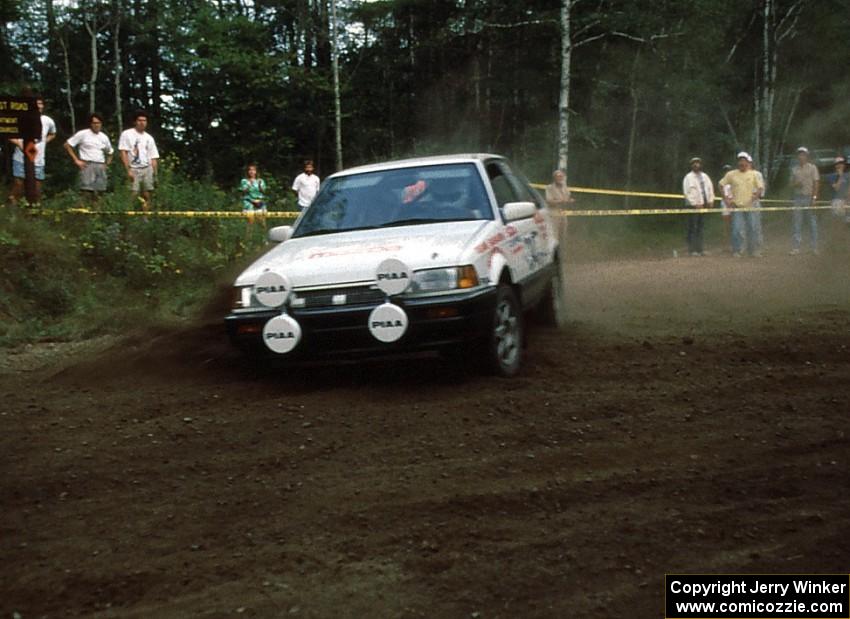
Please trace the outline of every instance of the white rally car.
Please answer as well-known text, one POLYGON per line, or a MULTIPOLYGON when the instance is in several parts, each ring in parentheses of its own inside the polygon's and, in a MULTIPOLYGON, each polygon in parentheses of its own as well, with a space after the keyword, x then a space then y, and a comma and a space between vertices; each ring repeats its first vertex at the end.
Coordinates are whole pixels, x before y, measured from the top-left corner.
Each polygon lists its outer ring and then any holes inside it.
POLYGON ((501 156, 477 154, 421 158, 353 168, 328 177, 313 203, 292 226, 273 227, 268 236, 278 244, 244 271, 235 282, 233 309, 225 320, 231 341, 249 352, 270 352, 291 359, 435 350, 454 356, 476 354, 496 373, 510 377, 520 369, 526 310, 537 308, 543 320, 558 327, 565 321, 557 229, 540 195, 501 156))

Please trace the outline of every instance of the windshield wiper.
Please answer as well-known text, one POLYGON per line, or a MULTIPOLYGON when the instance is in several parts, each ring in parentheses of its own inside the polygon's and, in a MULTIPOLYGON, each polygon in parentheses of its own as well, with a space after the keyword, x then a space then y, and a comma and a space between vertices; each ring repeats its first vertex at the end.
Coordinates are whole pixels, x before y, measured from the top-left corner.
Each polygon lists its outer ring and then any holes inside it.
POLYGON ((452 218, 448 219, 422 218, 410 218, 408 219, 396 220, 382 224, 378 227, 382 228, 389 227, 394 227, 427 223, 440 223, 449 222, 470 221, 474 221, 474 218, 466 218, 456 219, 452 218))

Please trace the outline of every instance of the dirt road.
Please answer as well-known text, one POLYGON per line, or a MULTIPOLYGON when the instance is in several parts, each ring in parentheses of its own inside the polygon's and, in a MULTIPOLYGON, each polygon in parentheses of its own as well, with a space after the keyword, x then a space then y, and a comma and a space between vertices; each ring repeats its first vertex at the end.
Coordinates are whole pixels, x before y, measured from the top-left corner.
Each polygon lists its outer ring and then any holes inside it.
POLYGON ((34 617, 662 617, 664 572, 847 573, 850 554, 850 405, 850 271, 846 256, 768 257, 762 260, 719 258, 574 264, 569 267, 573 322, 564 333, 534 328, 523 375, 510 381, 454 370, 433 358, 294 370, 252 369, 227 349, 216 323, 143 336, 98 352, 76 350, 37 367, 20 354, 0 375, 0 446, 3 456, 0 529, 0 616, 34 617))

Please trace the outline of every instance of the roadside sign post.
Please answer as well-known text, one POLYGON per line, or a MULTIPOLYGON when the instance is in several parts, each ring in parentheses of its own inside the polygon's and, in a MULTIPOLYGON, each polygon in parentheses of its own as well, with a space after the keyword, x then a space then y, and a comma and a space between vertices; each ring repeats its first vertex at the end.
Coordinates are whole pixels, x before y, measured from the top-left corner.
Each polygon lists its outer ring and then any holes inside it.
POLYGON ((31 204, 38 203, 40 199, 35 177, 35 161, 37 153, 36 141, 41 138, 41 116, 36 103, 36 99, 32 97, 25 97, 0 95, 0 138, 7 140, 16 139, 21 139, 23 143, 25 182, 25 193, 27 201, 31 204))

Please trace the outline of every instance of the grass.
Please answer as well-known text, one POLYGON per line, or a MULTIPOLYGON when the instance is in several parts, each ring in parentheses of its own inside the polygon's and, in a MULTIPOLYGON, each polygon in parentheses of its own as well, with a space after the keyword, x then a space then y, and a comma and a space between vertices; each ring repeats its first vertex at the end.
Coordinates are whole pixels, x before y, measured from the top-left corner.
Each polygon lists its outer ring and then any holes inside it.
MULTIPOLYGON (((194 319, 266 245, 265 235, 257 226, 248 234, 243 219, 153 218, 147 221, 118 214, 84 215, 67 213, 67 208, 79 205, 79 196, 71 190, 44 199, 42 214, 34 215, 25 208, 0 207, 0 346, 13 346, 32 341, 69 341, 125 331, 131 327, 172 323, 194 319)), ((173 210, 235 210, 241 208, 232 196, 208 184, 182 179, 167 168, 162 175, 156 196, 158 208, 173 210)), ((133 202, 128 190, 121 188, 103 197, 97 209, 113 211, 129 210, 133 202)))

